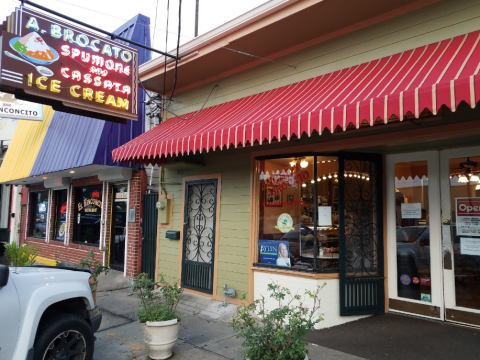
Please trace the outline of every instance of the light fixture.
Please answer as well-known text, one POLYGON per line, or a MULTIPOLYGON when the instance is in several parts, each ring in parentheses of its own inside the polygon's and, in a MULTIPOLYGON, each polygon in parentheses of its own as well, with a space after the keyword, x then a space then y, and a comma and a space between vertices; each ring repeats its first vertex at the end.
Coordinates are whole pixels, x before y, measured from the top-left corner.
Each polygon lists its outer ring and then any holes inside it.
POLYGON ((320 182, 321 180, 320 176, 319 178, 318 176, 317 181, 320 182))
POLYGON ((322 162, 323 163, 325 163, 324 159, 322 162))
POLYGON ((302 183, 302 187, 306 187, 306 184, 304 183, 302 183))
POLYGON ((70 172, 71 174, 75 173, 75 171, 71 170, 70 172))
POLYGON ((368 177, 365 179, 368 181, 371 179, 368 177))
POLYGON ((334 178, 337 178, 337 174, 334 174, 334 178))
POLYGON ((349 175, 346 173, 343 175, 346 177, 349 175))
POLYGON ((290 166, 290 167, 294 167, 296 164, 296 159, 293 160, 289 162, 290 166))
POLYGON ((476 184, 475 190, 480 190, 480 184, 478 184, 477 186, 476 184))
POLYGON ((461 183, 468 183, 469 181, 469 180, 466 175, 463 174, 458 177, 458 182, 461 183))
POLYGON ((479 182, 480 180, 479 176, 477 174, 473 174, 470 178, 470 181, 475 182, 479 182))
POLYGON ((304 159, 302 160, 301 160, 300 164, 301 168, 305 168, 308 167, 308 161, 304 159))
POLYGON ((43 177, 41 178, 45 180, 48 179, 48 177, 44 177, 46 176, 43 177))
POLYGON ((324 180, 326 180, 326 176, 324 174, 323 179, 324 180))
POLYGON ((315 182, 315 180, 312 179, 311 182, 313 185, 315 182))
POLYGON ((350 173, 350 174, 347 175, 350 177, 354 176, 350 173))
POLYGON ((328 178, 331 179, 332 177, 331 173, 330 175, 329 173, 328 178))

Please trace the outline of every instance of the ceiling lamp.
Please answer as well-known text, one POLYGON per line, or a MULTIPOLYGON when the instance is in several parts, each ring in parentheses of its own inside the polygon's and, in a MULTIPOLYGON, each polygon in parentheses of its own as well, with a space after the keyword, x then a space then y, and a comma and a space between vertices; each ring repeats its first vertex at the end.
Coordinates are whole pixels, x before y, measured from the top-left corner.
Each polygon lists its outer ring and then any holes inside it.
POLYGON ((296 164, 296 159, 293 160, 289 162, 290 166, 290 167, 294 167, 296 164))
POLYGON ((334 178, 338 178, 336 177, 338 176, 335 172, 334 177, 334 178))
POLYGON ((323 179, 324 180, 326 180, 326 176, 324 174, 323 179))
POLYGON ((331 179, 332 177, 331 173, 330 175, 329 173, 328 178, 331 179))
POLYGON ((368 177, 365 179, 368 181, 371 179, 368 177))
POLYGON ((313 185, 315 182, 315 180, 312 179, 311 182, 313 185))
POLYGON ((350 174, 347 175, 350 177, 354 176, 350 173, 350 174))
POLYGON ((304 183, 302 183, 302 187, 306 187, 306 184, 304 183))
POLYGON ((474 174, 470 177, 470 181, 475 182, 479 182, 480 180, 479 176, 477 175, 479 174, 474 174))
POLYGON ((478 184, 477 186, 476 184, 475 190, 480 190, 480 184, 478 184))
POLYGON ((461 183, 468 183, 469 181, 466 175, 463 174, 458 177, 458 182, 461 183))
POLYGON ((309 166, 307 165, 309 165, 307 160, 303 159, 304 160, 301 160, 300 164, 301 168, 305 168, 309 166))
POLYGON ((321 178, 319 176, 317 179, 317 182, 320 182, 321 180, 321 178))

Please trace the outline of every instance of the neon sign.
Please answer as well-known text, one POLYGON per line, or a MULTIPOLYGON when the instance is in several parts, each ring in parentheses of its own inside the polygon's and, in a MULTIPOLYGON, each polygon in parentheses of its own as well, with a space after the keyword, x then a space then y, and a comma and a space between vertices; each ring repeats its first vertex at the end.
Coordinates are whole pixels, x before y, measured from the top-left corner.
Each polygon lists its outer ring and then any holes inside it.
POLYGON ((0 89, 4 88, 11 93, 12 89, 21 89, 25 93, 18 96, 53 106, 60 110, 122 123, 127 119, 137 120, 138 62, 138 50, 99 36, 80 27, 52 18, 29 9, 16 9, 15 18, 15 33, 2 32, 2 48, 1 63, 0 89))

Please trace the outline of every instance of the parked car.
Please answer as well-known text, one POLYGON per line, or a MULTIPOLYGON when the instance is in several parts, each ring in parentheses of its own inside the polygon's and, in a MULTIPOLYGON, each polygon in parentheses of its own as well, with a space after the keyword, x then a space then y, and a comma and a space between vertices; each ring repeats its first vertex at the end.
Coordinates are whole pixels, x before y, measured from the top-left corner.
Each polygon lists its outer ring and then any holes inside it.
POLYGON ((35 360, 54 359, 77 360, 91 360, 94 352, 94 334, 100 326, 102 318, 102 314, 94 302, 90 286, 90 280, 91 274, 86 270, 42 266, 24 267, 8 267, 0 264, 0 360, 35 360))

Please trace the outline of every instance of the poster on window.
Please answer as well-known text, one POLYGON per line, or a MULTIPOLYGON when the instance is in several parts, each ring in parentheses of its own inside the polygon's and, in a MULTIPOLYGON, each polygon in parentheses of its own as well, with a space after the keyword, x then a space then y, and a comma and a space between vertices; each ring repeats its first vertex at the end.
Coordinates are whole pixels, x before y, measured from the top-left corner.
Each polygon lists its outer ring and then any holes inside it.
POLYGON ((42 202, 38 203, 38 214, 45 214, 47 211, 47 202, 42 202))
POLYGON ((456 204, 456 225, 457 235, 480 236, 480 198, 469 198, 467 197, 463 198, 455 198, 456 204))
POLYGON ((289 253, 289 245, 288 241, 259 240, 259 244, 260 262, 263 264, 270 264, 280 266, 285 266, 290 267, 291 265, 289 253))
POLYGON ((65 236, 65 234, 66 226, 65 221, 61 221, 58 230, 56 237, 57 240, 64 240, 65 236))

